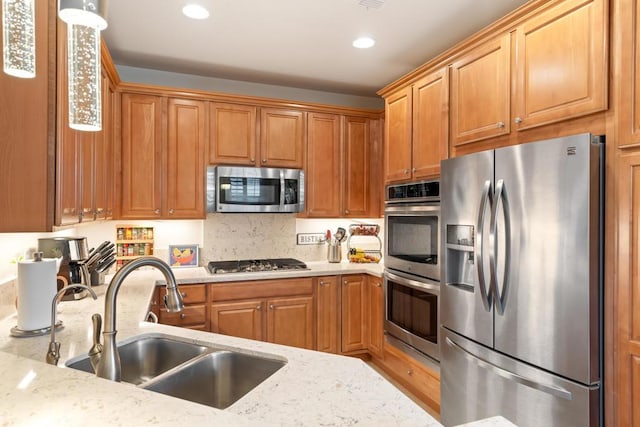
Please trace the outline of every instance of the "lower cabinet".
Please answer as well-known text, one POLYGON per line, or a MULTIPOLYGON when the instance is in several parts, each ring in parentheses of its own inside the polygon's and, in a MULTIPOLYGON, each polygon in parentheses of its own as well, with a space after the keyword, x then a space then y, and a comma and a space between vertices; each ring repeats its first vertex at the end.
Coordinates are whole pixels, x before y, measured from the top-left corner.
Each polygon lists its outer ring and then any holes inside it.
POLYGON ((367 349, 372 356, 380 358, 383 357, 384 332, 383 328, 384 312, 384 299, 382 283, 382 279, 377 277, 367 276, 368 299, 367 310, 368 317, 367 322, 368 329, 367 342, 367 349))
POLYGON ((316 350, 331 353, 339 353, 340 349, 340 276, 322 276, 314 279, 316 288, 317 308, 316 314, 317 320, 317 331, 316 350))
POLYGON ((366 337, 368 329, 367 319, 366 275, 348 275, 342 276, 341 301, 341 353, 348 353, 366 351, 366 337))
POLYGON ((181 312, 168 312, 164 307, 164 298, 166 294, 166 288, 163 286, 157 287, 152 302, 152 306, 151 310, 158 316, 159 323, 187 328, 208 331, 206 295, 207 293, 207 284, 195 284, 193 285, 181 285, 179 289, 183 299, 184 307, 181 312))
POLYGON ((315 349, 315 307, 312 278, 292 279, 211 284, 211 310, 210 331, 223 334, 309 349, 315 349))

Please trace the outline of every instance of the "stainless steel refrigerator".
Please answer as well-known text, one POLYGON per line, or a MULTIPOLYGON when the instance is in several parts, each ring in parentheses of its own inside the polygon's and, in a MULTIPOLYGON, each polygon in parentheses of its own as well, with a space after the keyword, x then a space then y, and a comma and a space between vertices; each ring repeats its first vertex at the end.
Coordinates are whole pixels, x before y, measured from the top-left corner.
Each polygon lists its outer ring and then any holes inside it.
POLYGON ((602 347, 604 138, 582 134, 466 155, 442 162, 441 191, 442 274, 441 279, 441 416, 447 427, 500 414, 519 426, 602 426, 602 347))

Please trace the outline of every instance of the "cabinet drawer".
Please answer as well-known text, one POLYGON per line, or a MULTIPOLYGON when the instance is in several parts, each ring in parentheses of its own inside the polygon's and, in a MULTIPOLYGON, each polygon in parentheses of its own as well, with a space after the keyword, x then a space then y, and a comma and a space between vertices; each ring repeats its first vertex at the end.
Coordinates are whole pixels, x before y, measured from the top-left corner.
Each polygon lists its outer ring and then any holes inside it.
POLYGON ((204 324, 206 323, 206 305, 198 305, 194 306, 185 306, 181 312, 169 313, 165 309, 161 309, 159 319, 160 323, 169 325, 180 326, 204 324))
MULTIPOLYGON (((204 284, 200 285, 179 285, 179 291, 182 296, 184 304, 193 304, 204 303, 206 300, 206 289, 207 285, 204 284)), ((164 297, 166 294, 166 290, 164 286, 160 289, 160 298, 159 302, 162 307, 164 304, 164 297)))
POLYGON ((313 295, 313 285, 312 278, 300 278, 298 279, 288 279, 240 282, 212 284, 210 291, 210 298, 212 302, 242 299, 269 298, 283 296, 313 295))

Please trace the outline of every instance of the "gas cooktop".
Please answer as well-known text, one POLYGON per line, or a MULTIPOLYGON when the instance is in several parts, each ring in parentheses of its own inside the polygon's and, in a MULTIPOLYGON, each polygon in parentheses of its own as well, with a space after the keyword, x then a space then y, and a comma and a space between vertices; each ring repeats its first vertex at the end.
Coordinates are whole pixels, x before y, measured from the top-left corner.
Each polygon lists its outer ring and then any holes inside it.
POLYGON ((276 259, 268 259, 224 261, 213 261, 208 263, 208 270, 213 274, 234 273, 257 272, 279 271, 288 270, 308 270, 307 266, 304 262, 290 258, 278 258, 276 259))

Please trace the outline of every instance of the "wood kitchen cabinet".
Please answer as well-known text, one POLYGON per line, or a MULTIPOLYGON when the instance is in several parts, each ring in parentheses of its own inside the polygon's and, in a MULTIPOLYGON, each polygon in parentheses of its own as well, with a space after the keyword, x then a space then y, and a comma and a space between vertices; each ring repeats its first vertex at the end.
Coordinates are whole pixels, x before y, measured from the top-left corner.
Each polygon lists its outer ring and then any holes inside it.
POLYGON ((367 302, 366 275, 346 275, 342 276, 341 297, 341 352, 346 353, 359 352, 366 350, 366 346, 368 329, 367 321, 368 317, 367 312, 367 302))
POLYGON ((260 165, 268 167, 278 167, 302 169, 304 158, 306 113, 298 110, 271 108, 260 108, 260 165))
POLYGON ((306 208, 308 217, 340 217, 341 208, 340 201, 342 161, 341 150, 341 116, 333 114, 308 113, 307 142, 306 191, 306 208))
POLYGON ((204 218, 204 187, 205 114, 206 104, 201 101, 173 98, 133 93, 122 93, 122 139, 121 160, 122 174, 120 218, 133 219, 171 219, 204 218))
POLYGON ((386 121, 385 154, 386 158, 385 177, 386 182, 418 180, 436 177, 440 174, 440 161, 448 157, 448 126, 449 84, 447 67, 424 76, 407 86, 388 96, 386 100, 386 121))
POLYGON ((382 279, 378 277, 367 276, 367 286, 368 290, 367 295, 367 312, 368 316, 366 323, 368 326, 368 332, 367 347, 369 352, 375 357, 382 358, 383 354, 384 332, 383 328, 384 312, 384 299, 382 283, 382 279))
POLYGON ((210 292, 211 310, 210 331, 225 334, 310 349, 315 349, 315 302, 311 277, 301 279, 289 279, 212 284, 210 292))
POLYGON ((223 164, 256 165, 257 139, 257 106, 219 103, 209 103, 209 164, 223 164))
POLYGON ((308 113, 306 179, 307 183, 306 204, 308 217, 367 217, 377 215, 377 199, 373 193, 379 189, 372 174, 372 142, 370 124, 370 119, 365 117, 345 116, 334 114, 308 113))
POLYGON ((455 61, 451 66, 451 138, 453 146, 460 146, 481 140, 509 134, 512 129, 519 131, 594 113, 607 109, 608 69, 608 12, 606 0, 569 0, 544 10, 521 23, 512 31, 482 44, 455 61), (515 65, 511 74, 512 57, 515 65))
POLYGON ((316 311, 317 315, 317 333, 316 350, 331 353, 339 353, 340 349, 340 276, 324 276, 313 279, 316 287, 317 305, 316 311))
POLYGON ((159 323, 199 330, 208 330, 207 295, 207 284, 179 285, 179 290, 183 299, 184 307, 182 311, 178 312, 168 312, 164 306, 164 298, 166 294, 166 288, 163 286, 156 287, 152 304, 152 309, 158 316, 159 323), (153 310, 154 306, 157 310, 153 310))

